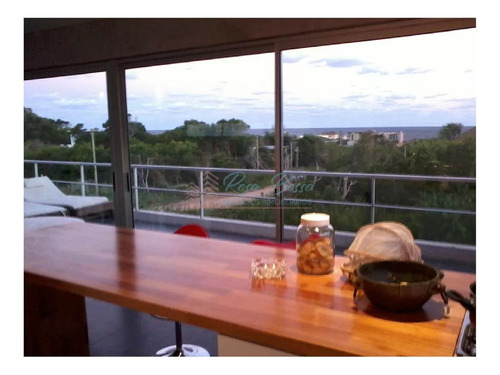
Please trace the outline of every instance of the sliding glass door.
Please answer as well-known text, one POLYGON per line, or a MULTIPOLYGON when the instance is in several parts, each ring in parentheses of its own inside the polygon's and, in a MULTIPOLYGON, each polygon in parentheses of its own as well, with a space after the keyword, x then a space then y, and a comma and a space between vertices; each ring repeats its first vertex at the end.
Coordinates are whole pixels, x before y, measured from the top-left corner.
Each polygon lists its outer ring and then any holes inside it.
POLYGON ((171 231, 189 222, 199 222, 212 233, 230 238, 249 240, 263 235, 274 236, 274 205, 272 180, 274 173, 274 55, 268 53, 128 69, 126 76, 129 141, 134 205, 135 226, 171 231))
MULTIPOLYGON (((28 80, 24 82, 24 179, 44 176, 63 193, 69 196, 84 197, 89 199, 75 199, 76 208, 63 205, 62 213, 52 212, 30 205, 25 205, 25 216, 31 216, 63 214, 67 216, 81 215, 85 220, 113 224, 113 216, 109 204, 101 205, 102 211, 98 206, 104 199, 93 199, 97 197, 104 197, 109 203, 113 202, 113 197, 110 140, 108 121, 106 79, 105 72, 42 79, 28 80)), ((32 203, 51 203, 57 207, 56 197, 48 197, 48 191, 41 191, 38 182, 36 187, 25 186, 25 198, 32 203), (43 200, 51 198, 50 202, 43 200)))

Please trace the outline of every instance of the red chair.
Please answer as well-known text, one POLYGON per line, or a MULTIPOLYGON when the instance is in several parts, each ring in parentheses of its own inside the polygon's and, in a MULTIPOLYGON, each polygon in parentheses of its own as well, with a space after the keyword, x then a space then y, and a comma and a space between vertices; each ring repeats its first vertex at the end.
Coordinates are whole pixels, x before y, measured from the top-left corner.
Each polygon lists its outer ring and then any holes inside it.
MULTIPOLYGON (((156 356, 181 357, 190 357, 211 356, 206 349, 200 346, 189 344, 183 344, 182 341, 181 322, 175 321, 175 330, 176 344, 161 349, 157 351, 156 356)), ((196 224, 189 224, 180 228, 174 232, 176 234, 210 238, 210 236, 204 227, 196 224)), ((169 319, 164 317, 152 314, 156 317, 162 319, 169 319)))
POLYGON ((283 243, 281 243, 269 240, 261 239, 259 239, 254 241, 253 240, 252 244, 259 245, 268 246, 272 246, 287 249, 291 249, 295 250, 296 248, 296 242, 294 241, 287 242, 283 243))
POLYGON ((178 234, 187 235, 210 238, 209 234, 206 229, 202 226, 197 224, 188 224, 178 229, 173 233, 178 234))

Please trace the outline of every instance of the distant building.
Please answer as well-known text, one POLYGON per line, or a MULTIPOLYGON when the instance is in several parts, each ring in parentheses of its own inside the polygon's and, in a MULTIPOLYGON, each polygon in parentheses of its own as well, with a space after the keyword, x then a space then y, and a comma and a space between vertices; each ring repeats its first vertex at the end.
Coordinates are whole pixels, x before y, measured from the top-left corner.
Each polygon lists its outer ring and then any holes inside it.
MULTIPOLYGON (((368 134, 376 141, 380 141, 385 140, 391 142, 395 142, 399 145, 402 145, 404 142, 404 134, 402 131, 386 132, 376 132, 374 129, 369 131, 359 132, 337 133, 335 132, 316 135, 326 142, 335 142, 345 146, 352 146, 359 142, 361 138, 362 134, 368 134)), ((303 136, 298 136, 299 139, 303 136)))
POLYGON ((399 143, 397 144, 402 144, 404 141, 404 133, 401 131, 397 131, 399 132, 387 132, 377 133, 380 135, 385 139, 389 141, 393 141, 399 143))
POLYGON ((347 138, 346 143, 347 146, 351 146, 355 144, 360 140, 362 132, 352 132, 347 134, 347 138))
POLYGON ((325 141, 330 142, 338 142, 340 139, 340 134, 338 133, 330 133, 326 134, 320 134, 319 137, 323 138, 325 141))
MULTIPOLYGON (((371 131, 371 136, 379 140, 383 139, 391 142, 395 142, 399 145, 404 144, 404 134, 402 131, 390 132, 379 132, 371 131)), ((345 144, 347 146, 351 146, 357 143, 361 138, 362 132, 351 132, 342 137, 342 144, 345 144)))

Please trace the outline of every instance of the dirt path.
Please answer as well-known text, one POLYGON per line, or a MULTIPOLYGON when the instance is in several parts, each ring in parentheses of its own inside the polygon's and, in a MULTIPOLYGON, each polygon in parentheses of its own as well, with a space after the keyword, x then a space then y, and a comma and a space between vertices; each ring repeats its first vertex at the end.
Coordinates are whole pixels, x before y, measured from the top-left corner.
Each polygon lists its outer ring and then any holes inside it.
MULTIPOLYGON (((236 197, 206 195, 203 197, 205 209, 211 209, 233 207, 242 205, 247 202, 254 200, 256 197, 271 196, 274 191, 275 186, 269 186, 258 190, 240 194, 236 197)), ((200 202, 198 197, 185 200, 169 204, 161 207, 163 210, 174 211, 181 211, 198 210, 200 207, 200 202)))

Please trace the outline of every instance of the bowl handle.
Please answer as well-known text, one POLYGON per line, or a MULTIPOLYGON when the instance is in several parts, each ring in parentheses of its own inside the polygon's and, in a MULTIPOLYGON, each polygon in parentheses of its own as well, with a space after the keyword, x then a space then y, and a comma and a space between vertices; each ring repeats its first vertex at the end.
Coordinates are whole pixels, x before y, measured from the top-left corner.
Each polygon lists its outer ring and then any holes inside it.
POLYGON ((355 275, 353 275, 352 281, 351 281, 354 287, 353 298, 355 304, 357 301, 358 294, 358 290, 361 289, 362 291, 362 280, 360 279, 355 275))
POLYGON ((448 318, 450 314, 450 308, 448 302, 450 301, 446 292, 446 288, 445 284, 441 281, 444 275, 440 271, 440 279, 434 286, 433 284, 432 290, 433 294, 440 293, 444 303, 444 318, 448 318))

